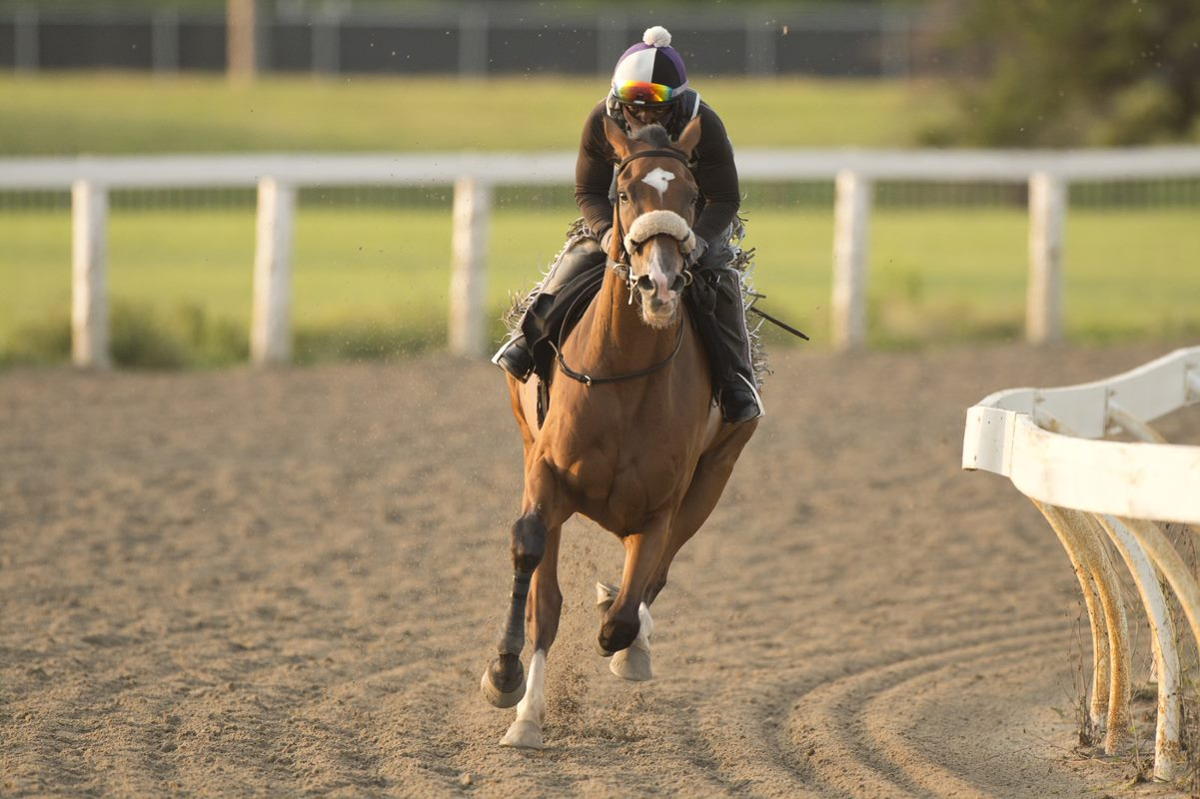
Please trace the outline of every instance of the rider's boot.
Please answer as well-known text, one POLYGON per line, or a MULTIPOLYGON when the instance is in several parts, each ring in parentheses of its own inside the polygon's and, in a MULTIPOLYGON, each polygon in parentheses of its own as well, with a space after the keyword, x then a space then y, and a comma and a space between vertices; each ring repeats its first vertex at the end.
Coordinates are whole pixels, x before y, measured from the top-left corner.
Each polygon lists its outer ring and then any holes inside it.
POLYGON ((525 382, 534 370, 535 360, 530 339, 536 342, 549 335, 553 337, 558 331, 548 329, 555 311, 554 300, 558 293, 580 275, 603 264, 606 257, 594 238, 582 237, 569 243, 552 265, 544 279, 534 290, 525 313, 511 334, 490 360, 521 382, 525 382))
POLYGON ((716 394, 725 422, 737 424, 763 416, 764 409, 755 381, 749 339, 742 302, 739 274, 732 267, 724 267, 718 274, 714 307, 712 314, 699 314, 696 321, 708 354, 716 394))
POLYGON ((525 382, 533 371, 534 367, 534 361, 524 335, 519 327, 501 346, 490 360, 512 376, 521 382, 525 382))

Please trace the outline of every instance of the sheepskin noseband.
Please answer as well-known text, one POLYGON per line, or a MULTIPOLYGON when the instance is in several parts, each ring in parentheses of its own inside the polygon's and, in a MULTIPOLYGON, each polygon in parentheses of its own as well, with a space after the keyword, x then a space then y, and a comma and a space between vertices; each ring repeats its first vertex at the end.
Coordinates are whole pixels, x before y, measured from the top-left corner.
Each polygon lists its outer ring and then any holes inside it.
POLYGON ((624 240, 626 252, 633 252, 637 247, 655 235, 666 234, 678 240, 684 253, 690 252, 695 246, 695 235, 688 223, 681 215, 669 210, 661 209, 647 212, 637 217, 631 226, 624 240))

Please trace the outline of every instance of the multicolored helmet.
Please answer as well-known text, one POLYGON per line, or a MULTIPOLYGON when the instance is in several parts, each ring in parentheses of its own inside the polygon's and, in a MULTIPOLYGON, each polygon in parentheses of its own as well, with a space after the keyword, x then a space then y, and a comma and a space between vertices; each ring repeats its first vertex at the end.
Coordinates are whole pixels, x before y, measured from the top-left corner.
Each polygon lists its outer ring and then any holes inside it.
POLYGON ((688 88, 687 74, 683 59, 675 49, 670 46, 671 34, 662 26, 654 26, 644 31, 643 41, 628 48, 617 62, 612 78, 612 96, 617 102, 628 105, 652 106, 669 104, 677 100, 688 88))

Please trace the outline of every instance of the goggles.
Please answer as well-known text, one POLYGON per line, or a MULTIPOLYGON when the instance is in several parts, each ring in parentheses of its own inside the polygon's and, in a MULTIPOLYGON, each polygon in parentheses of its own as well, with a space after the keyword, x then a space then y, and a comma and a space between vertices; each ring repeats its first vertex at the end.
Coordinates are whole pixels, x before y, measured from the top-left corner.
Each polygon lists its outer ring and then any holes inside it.
POLYGON ((680 96, 687 86, 674 88, 665 85, 647 82, 629 81, 613 85, 613 93, 618 102, 629 104, 646 105, 654 105, 667 103, 680 96))

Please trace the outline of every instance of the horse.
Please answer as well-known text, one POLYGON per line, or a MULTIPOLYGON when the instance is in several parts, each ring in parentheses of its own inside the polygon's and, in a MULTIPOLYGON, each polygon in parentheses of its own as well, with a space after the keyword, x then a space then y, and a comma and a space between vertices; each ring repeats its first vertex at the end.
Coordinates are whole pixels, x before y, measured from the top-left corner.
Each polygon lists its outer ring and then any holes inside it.
POLYGON ((539 429, 536 378, 524 383, 508 376, 509 397, 524 445, 524 487, 520 515, 511 528, 513 588, 497 655, 481 677, 481 691, 489 702, 504 709, 517 704, 517 715, 500 744, 537 750, 543 747, 545 659, 557 633, 562 598, 556 574, 562 524, 577 512, 617 535, 626 550, 620 587, 597 584, 601 621, 597 642, 601 655, 611 656, 610 671, 629 680, 652 678, 649 640, 653 624, 649 609, 665 586, 673 557, 710 516, 758 420, 728 425, 713 402, 708 362, 681 295, 692 277, 687 268, 698 188, 688 164, 700 137, 700 119, 695 118, 673 143, 659 125, 646 126, 631 136, 609 119, 604 119, 606 138, 618 158, 613 231, 601 288, 570 335, 557 348, 556 373, 549 387, 549 404, 539 429), (525 621, 534 650, 526 680, 520 657, 526 640, 525 621))

